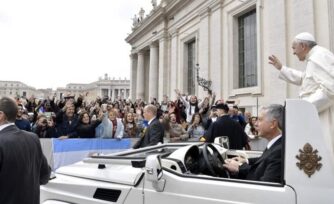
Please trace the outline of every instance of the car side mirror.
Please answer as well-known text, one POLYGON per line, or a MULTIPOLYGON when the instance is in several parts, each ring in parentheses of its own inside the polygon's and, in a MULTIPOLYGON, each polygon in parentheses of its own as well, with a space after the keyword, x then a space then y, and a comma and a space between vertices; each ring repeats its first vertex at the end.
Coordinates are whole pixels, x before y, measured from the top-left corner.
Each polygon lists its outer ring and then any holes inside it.
POLYGON ((153 187, 156 191, 160 192, 164 190, 165 183, 165 179, 162 179, 163 175, 163 171, 162 168, 160 155, 150 155, 146 158, 146 162, 145 169, 146 170, 145 175, 146 179, 151 182, 153 187))
POLYGON ((229 149, 229 138, 226 136, 219 136, 215 138, 214 142, 215 144, 219 144, 220 146, 226 148, 224 149, 229 149))

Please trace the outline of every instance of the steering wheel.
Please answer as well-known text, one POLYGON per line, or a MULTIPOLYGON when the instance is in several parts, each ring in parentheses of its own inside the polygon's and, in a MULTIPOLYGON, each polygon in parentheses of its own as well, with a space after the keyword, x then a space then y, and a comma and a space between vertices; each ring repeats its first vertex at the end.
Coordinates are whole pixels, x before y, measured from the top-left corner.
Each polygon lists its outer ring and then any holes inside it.
POLYGON ((210 143, 205 143, 203 147, 203 155, 206 166, 212 176, 217 176, 226 178, 230 178, 230 175, 227 169, 224 168, 223 165, 225 163, 223 158, 216 148, 210 143), (212 151, 212 155, 209 150, 210 148, 212 151))

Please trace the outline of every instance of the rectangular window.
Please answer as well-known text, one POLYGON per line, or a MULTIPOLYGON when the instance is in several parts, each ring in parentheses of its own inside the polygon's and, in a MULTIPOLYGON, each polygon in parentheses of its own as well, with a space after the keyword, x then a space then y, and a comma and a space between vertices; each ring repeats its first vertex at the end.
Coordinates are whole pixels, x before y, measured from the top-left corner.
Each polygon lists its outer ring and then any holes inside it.
POLYGON ((238 49, 239 59, 238 57, 239 67, 239 88, 243 88, 257 86, 257 47, 256 36, 257 38, 256 31, 256 11, 255 9, 239 17, 238 20, 238 49))
POLYGON ((196 78, 195 74, 196 74, 195 66, 196 62, 196 42, 195 40, 188 43, 187 44, 187 57, 188 73, 188 81, 187 85, 188 89, 188 94, 192 94, 191 95, 195 94, 195 90, 196 78))

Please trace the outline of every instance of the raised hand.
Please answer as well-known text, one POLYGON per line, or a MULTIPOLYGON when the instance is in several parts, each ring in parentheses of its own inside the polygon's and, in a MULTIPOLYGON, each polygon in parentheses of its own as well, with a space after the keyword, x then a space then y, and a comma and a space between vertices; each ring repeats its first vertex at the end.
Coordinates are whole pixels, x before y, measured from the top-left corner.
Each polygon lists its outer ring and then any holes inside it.
POLYGON ((281 62, 280 61, 275 55, 272 55, 268 57, 269 61, 269 64, 272 64, 276 69, 281 70, 282 66, 281 62))

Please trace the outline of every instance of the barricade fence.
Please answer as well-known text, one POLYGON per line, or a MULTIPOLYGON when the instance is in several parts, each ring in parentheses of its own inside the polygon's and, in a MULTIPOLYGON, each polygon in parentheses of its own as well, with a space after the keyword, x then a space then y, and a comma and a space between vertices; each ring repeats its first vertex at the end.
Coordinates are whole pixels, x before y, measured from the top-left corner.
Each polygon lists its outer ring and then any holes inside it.
POLYGON ((131 148, 138 138, 127 138, 119 140, 117 139, 102 139, 98 138, 90 139, 63 139, 63 140, 55 138, 50 139, 42 138, 40 139, 43 152, 47 159, 49 164, 53 171, 62 166, 68 165, 82 160, 87 157, 92 153, 107 154, 126 150, 131 148))

